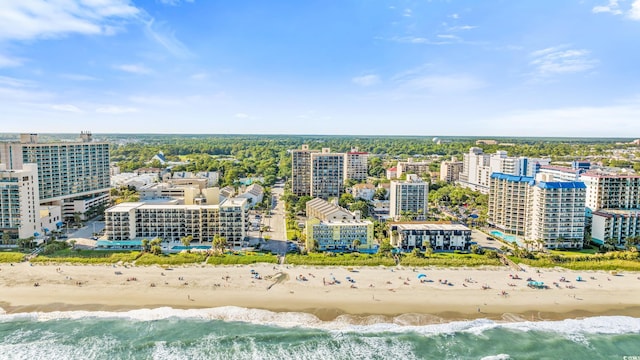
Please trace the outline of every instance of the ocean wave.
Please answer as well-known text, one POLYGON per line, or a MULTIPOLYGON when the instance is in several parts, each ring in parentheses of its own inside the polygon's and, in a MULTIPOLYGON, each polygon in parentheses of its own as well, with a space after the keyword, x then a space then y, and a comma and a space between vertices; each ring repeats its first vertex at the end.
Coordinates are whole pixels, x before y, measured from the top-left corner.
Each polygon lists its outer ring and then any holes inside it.
POLYGON ((576 334, 619 334, 640 333, 640 319, 626 316, 598 316, 579 319, 568 319, 556 321, 521 321, 509 322, 480 319, 445 322, 440 318, 428 315, 416 314, 406 314, 394 317, 382 316, 369 316, 341 315, 330 321, 323 321, 313 314, 297 312, 279 312, 230 306, 203 309, 176 309, 168 307, 149 309, 140 309, 120 312, 104 311, 70 311, 36 312, 8 314, 0 307, 0 322, 29 321, 78 320, 89 318, 120 319, 135 321, 155 321, 175 318, 210 321, 241 322, 256 325, 275 326, 285 328, 297 327, 324 330, 339 333, 344 332, 375 333, 392 332, 390 333, 412 332, 426 336, 444 334, 467 333, 478 335, 489 330, 498 328, 522 332, 538 331, 559 333, 568 336, 576 336, 576 334), (422 325, 415 325, 416 321, 422 325))

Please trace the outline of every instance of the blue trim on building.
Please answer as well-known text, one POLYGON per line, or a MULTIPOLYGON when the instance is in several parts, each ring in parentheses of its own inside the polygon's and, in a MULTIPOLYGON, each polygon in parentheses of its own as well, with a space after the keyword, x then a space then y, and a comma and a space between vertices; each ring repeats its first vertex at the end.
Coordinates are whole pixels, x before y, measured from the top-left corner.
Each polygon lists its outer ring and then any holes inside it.
POLYGON ((586 189, 586 185, 582 182, 539 182, 535 185, 543 189, 586 189))
POLYGON ((522 176, 512 175, 501 173, 499 173, 495 172, 491 174, 491 178, 501 180, 503 180, 515 182, 529 182, 534 181, 534 177, 522 176))

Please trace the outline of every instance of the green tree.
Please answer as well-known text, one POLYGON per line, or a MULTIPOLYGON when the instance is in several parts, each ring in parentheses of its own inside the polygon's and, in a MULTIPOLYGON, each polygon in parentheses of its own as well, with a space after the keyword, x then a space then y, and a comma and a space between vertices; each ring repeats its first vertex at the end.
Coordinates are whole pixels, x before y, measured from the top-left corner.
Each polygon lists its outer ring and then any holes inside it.
POLYGON ((381 243, 379 248, 379 252, 383 254, 390 254, 393 248, 393 247, 391 244, 389 239, 383 239, 381 243))
POLYGON ((191 235, 190 235, 180 238, 180 242, 181 242, 183 246, 188 247, 190 247, 191 242, 193 241, 193 236, 191 235))
POLYGON ((149 247, 149 240, 147 239, 142 239, 141 243, 142 245, 142 251, 145 252, 150 250, 149 247))
POLYGON ((357 249, 358 251, 358 247, 362 244, 360 240, 359 239, 355 239, 354 241, 353 239, 352 246, 352 250, 356 251, 357 249))
POLYGON ((212 244, 212 247, 217 250, 222 251, 226 248, 227 244, 227 239, 218 234, 217 233, 214 237, 212 244))

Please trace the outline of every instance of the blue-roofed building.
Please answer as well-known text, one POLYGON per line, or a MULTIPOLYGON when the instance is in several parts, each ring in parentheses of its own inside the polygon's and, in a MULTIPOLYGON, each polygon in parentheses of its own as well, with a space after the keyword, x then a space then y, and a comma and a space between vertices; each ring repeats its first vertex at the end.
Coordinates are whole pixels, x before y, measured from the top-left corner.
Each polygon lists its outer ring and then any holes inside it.
POLYGON ((547 248, 582 248, 584 239, 586 186, 583 182, 558 182, 551 176, 542 174, 538 178, 539 180, 534 183, 531 188, 530 212, 525 237, 530 240, 541 240, 545 242, 547 248))
POLYGON ((573 181, 558 181, 550 174, 539 174, 536 178, 498 173, 492 173, 491 178, 489 200, 489 223, 500 229, 503 233, 516 236, 520 239, 520 243, 530 244, 531 249, 542 244, 537 241, 543 241, 546 248, 581 248, 584 240, 586 187, 584 183, 573 181))

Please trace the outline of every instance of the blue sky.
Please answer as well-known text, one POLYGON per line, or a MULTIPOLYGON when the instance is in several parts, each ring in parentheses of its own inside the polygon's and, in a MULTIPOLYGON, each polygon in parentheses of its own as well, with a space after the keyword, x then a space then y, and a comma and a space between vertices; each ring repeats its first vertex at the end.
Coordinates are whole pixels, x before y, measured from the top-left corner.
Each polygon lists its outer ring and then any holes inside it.
POLYGON ((405 135, 596 136, 640 137, 640 0, 527 1, 493 0, 474 1, 300 0, 247 1, 187 0, 14 0, 0 2, 0 132, 106 132, 201 133, 405 135))

